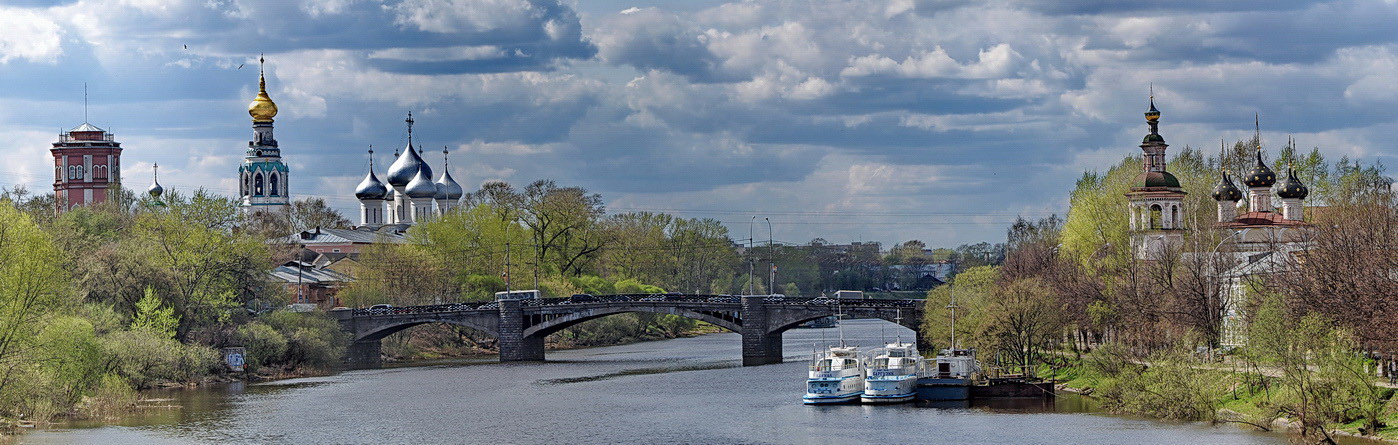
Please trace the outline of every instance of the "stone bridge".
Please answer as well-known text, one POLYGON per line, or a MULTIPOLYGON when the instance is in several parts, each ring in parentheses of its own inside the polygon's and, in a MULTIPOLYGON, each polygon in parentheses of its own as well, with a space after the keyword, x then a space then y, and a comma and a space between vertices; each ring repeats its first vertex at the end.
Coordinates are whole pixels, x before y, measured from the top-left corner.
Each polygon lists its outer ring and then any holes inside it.
POLYGON ((923 300, 848 299, 766 296, 655 294, 629 294, 559 298, 513 300, 402 307, 334 310, 329 312, 353 338, 345 362, 352 367, 375 367, 381 364, 381 339, 410 327, 428 323, 443 323, 467 327, 496 338, 501 361, 544 361, 544 338, 550 334, 585 321, 625 312, 644 312, 682 316, 710 323, 741 335, 743 366, 752 366, 782 362, 782 333, 805 322, 840 313, 849 318, 877 318, 897 323, 915 331, 921 330, 923 300))

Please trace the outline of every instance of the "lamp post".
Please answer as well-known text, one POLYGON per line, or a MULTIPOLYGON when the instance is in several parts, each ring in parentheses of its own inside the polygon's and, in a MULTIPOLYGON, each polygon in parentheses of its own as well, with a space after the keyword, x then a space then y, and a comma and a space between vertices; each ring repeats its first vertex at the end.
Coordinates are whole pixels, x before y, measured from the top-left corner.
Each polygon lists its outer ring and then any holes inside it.
POLYGON ((753 248, 754 241, 753 228, 753 224, 758 216, 753 216, 750 222, 749 228, 750 230, 750 235, 748 242, 749 270, 749 278, 748 295, 754 295, 753 282, 754 267, 753 248))
POLYGON ((774 265, 774 250, 772 232, 772 227, 770 219, 766 217, 763 217, 769 227, 769 273, 768 294, 774 294, 775 286, 774 288, 775 275, 776 271, 774 265))

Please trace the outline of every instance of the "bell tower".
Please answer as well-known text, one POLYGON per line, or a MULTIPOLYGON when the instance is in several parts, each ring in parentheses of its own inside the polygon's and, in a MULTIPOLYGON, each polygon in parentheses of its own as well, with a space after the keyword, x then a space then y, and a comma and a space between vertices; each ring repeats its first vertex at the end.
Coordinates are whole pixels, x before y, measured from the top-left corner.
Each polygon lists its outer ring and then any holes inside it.
MULTIPOLYGON (((279 110, 266 91, 265 70, 259 67, 259 93, 249 106, 248 111, 252 119, 254 134, 253 140, 249 142, 243 163, 239 170, 241 203, 244 212, 267 210, 285 212, 289 210, 289 169, 282 160, 278 144, 273 135, 273 121, 279 110)), ((265 66, 265 58, 259 57, 259 64, 265 66)))
POLYGON ((1185 194, 1177 178, 1166 170, 1166 150, 1168 146, 1157 129, 1161 112, 1154 106, 1152 93, 1149 110, 1144 114, 1150 130, 1140 146, 1143 153, 1142 173, 1137 176, 1127 194, 1130 202, 1129 215, 1133 254, 1139 259, 1152 259, 1172 248, 1178 247, 1182 243, 1184 226, 1183 213, 1183 199, 1185 194))

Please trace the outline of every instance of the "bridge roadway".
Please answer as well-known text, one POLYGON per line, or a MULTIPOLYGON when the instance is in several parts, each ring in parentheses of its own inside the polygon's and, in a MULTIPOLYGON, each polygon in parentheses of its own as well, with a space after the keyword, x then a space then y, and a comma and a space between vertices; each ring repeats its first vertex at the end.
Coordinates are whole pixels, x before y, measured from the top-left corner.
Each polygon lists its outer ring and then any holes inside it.
POLYGON ((351 334, 353 340, 344 362, 352 367, 369 368, 381 365, 381 339, 410 327, 428 323, 443 323, 467 327, 496 338, 502 362, 544 360, 544 338, 550 334, 582 322, 618 313, 645 312, 682 316, 710 323, 741 335, 743 366, 752 366, 782 362, 782 333, 805 322, 842 312, 847 318, 878 318, 899 324, 915 331, 920 331, 924 300, 852 299, 807 297, 664 294, 626 294, 560 298, 513 300, 367 309, 345 309, 330 311, 343 330, 351 334))

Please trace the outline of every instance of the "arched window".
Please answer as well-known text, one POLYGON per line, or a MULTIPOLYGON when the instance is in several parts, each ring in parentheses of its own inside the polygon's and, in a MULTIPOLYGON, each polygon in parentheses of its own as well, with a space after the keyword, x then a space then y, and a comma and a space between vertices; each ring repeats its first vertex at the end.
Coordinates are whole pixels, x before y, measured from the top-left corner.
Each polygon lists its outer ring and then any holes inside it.
POLYGON ((1157 204, 1153 204, 1150 208, 1149 222, 1148 229, 1160 229, 1162 224, 1162 207, 1157 204))
POLYGON ((57 181, 63 179, 63 172, 62 167, 56 165, 55 170, 55 180, 57 181))
POLYGON ((1176 205, 1172 205, 1171 212, 1171 219, 1172 223, 1171 228, 1176 229, 1181 228, 1180 222, 1179 207, 1176 205))
POLYGON ((272 173, 269 180, 270 192, 270 196, 279 196, 279 187, 278 176, 276 173, 272 173))
POLYGON ((85 170, 83 166, 79 165, 80 166, 75 166, 76 172, 76 179, 84 179, 85 175, 85 170))
POLYGON ((263 177, 260 172, 254 174, 254 182, 253 191, 254 196, 264 196, 264 181, 263 177))

